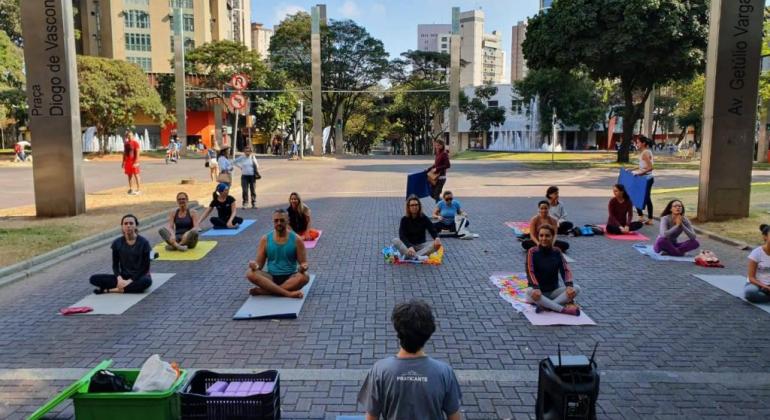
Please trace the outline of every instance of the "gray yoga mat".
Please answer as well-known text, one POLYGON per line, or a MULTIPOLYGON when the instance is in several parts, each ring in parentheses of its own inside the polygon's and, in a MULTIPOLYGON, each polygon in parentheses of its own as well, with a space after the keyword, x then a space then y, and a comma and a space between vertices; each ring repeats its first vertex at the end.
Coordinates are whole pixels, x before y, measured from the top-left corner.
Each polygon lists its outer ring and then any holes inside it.
POLYGON ((297 318, 302 308, 305 301, 308 297, 309 291, 314 282, 315 275, 310 273, 310 280, 302 289, 304 296, 300 299, 286 297, 272 296, 250 296, 233 317, 234 320, 259 319, 292 319, 297 318))
POLYGON ((751 304, 768 313, 770 313, 770 304, 759 304, 748 302, 744 297, 744 288, 747 282, 747 277, 740 275, 706 275, 696 274, 694 276, 740 299, 751 304))
POLYGON ((75 307, 86 306, 93 308, 92 312, 73 315, 117 315, 121 314, 142 300, 147 296, 159 288, 175 275, 175 273, 151 273, 152 285, 143 293, 108 293, 97 295, 92 293, 71 306, 75 307))

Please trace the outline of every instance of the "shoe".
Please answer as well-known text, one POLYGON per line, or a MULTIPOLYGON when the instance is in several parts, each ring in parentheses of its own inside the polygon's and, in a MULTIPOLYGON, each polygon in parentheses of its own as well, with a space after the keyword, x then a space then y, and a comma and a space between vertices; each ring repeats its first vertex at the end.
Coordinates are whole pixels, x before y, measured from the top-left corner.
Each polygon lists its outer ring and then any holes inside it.
POLYGON ((247 203, 243 202, 245 203, 242 203, 241 209, 246 209, 247 207, 247 203))
POLYGON ((140 195, 142 194, 140 190, 137 190, 130 193, 132 195, 140 195))
POLYGON ((257 209, 256 203, 252 203, 251 208, 253 209, 257 209))
POLYGON ((580 308, 575 305, 568 305, 570 306, 565 306, 561 311, 562 314, 577 316, 580 316, 580 308))
POLYGON ((127 193, 129 195, 133 195, 133 190, 131 189, 129 189, 127 193))

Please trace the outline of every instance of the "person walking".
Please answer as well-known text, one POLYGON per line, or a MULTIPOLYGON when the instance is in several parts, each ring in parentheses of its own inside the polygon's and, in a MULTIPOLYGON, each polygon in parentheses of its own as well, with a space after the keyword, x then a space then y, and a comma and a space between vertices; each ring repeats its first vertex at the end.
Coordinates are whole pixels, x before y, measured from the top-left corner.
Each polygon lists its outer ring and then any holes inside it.
POLYGON ((139 160, 141 144, 135 139, 133 132, 128 129, 125 133, 124 150, 122 163, 122 167, 128 179, 129 188, 128 193, 130 195, 136 195, 141 194, 140 185, 140 165, 139 160), (132 183, 132 178, 136 186, 134 190, 132 183))
POLYGON ((241 171, 242 203, 242 208, 246 208, 250 198, 251 208, 257 209, 256 203, 255 181, 261 178, 259 171, 259 164, 254 154, 252 154, 252 148, 250 145, 246 145, 243 149, 244 155, 238 158, 234 161, 234 165, 238 167, 241 171))
POLYGON ((653 169, 653 155, 651 149, 654 143, 653 140, 643 136, 640 136, 635 139, 635 144, 640 153, 639 160, 639 168, 632 173, 636 176, 646 176, 649 180, 645 194, 645 200, 643 208, 637 208, 637 213, 639 217, 639 221, 648 225, 652 225, 653 213, 653 205, 651 199, 651 190, 654 182, 653 169), (644 207, 647 211, 647 218, 644 217, 644 207))

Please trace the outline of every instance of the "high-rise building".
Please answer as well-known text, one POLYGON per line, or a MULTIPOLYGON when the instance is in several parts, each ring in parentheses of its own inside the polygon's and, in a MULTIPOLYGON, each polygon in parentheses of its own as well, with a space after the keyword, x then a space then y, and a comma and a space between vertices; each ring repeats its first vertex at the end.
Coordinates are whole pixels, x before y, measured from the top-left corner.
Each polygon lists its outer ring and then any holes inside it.
POLYGON ((208 42, 230 39, 251 47, 250 20, 250 1, 245 0, 73 0, 79 12, 77 26, 81 32, 77 47, 79 53, 116 59, 122 59, 138 64, 147 73, 170 73, 174 49, 173 26, 173 8, 182 8, 185 48, 193 48, 208 42))
MULTIPOLYGON (((505 54, 502 47, 501 36, 495 30, 490 34, 484 34, 484 22, 485 16, 483 10, 473 10, 460 13, 461 59, 468 64, 461 68, 460 86, 477 86, 486 82, 501 83, 504 75, 505 54)), ((419 24, 418 29, 417 50, 450 53, 451 24, 419 24)))
POLYGON ((527 23, 520 20, 516 25, 512 27, 511 58, 511 83, 524 79, 527 72, 527 65, 523 54, 523 50, 522 46, 525 39, 527 23))
POLYGON ((252 49, 258 53, 262 59, 266 59, 269 55, 269 51, 270 41, 274 33, 273 29, 266 28, 260 23, 251 23, 251 35, 252 49))
POLYGON ((417 30, 417 50, 421 51, 436 52, 449 52, 449 42, 448 37, 451 32, 451 24, 419 24, 417 30), (441 39, 443 37, 443 42, 441 39))

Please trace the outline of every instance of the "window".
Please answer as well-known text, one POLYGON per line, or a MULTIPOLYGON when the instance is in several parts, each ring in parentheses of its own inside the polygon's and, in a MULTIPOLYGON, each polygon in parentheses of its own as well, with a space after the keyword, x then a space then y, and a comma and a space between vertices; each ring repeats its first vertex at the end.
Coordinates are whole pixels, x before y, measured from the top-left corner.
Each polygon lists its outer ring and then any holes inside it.
MULTIPOLYGON (((185 51, 188 51, 195 48, 195 43, 193 39, 188 37, 185 37, 184 42, 185 47, 185 51)), ((172 35, 170 38, 170 49, 172 53, 175 51, 175 37, 172 35)))
POLYGON ((149 6, 149 0, 124 0, 124 4, 127 5, 145 6, 149 6))
POLYGON ((125 46, 126 50, 133 51, 151 51, 151 38, 149 34, 126 33, 125 38, 125 46))
POLYGON ((494 108, 498 107, 498 101, 496 100, 492 100, 488 101, 488 107, 490 107, 494 108))
POLYGON ((447 44, 442 44, 441 47, 442 49, 446 49, 447 48, 447 44))
POLYGON ((193 9, 193 0, 169 0, 169 4, 171 8, 180 8, 193 9))
POLYGON ((129 10, 124 12, 124 23, 126 28, 137 28, 146 29, 150 27, 149 16, 147 12, 139 10, 129 10))
POLYGON ((520 100, 512 100, 511 112, 515 114, 521 114, 525 111, 525 106, 524 101, 520 100))
POLYGON ((152 71, 152 59, 148 57, 138 57, 128 56, 126 61, 136 64, 140 66, 144 72, 148 73, 152 71))
POLYGON ((187 32, 194 32, 194 15, 190 14, 184 14, 183 17, 183 30, 187 32))

